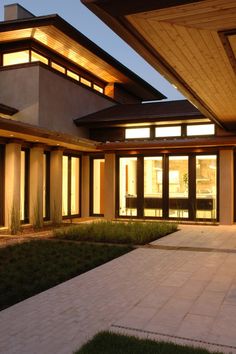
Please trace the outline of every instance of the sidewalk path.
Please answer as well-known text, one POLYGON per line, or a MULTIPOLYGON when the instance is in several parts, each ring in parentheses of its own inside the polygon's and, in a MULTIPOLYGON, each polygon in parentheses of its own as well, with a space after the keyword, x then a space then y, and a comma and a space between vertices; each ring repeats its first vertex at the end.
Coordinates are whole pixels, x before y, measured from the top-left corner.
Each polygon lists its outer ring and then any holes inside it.
MULTIPOLYGON (((170 340, 180 343, 191 344, 229 353, 236 353, 236 254, 228 252, 185 251, 173 249, 157 249, 139 248, 123 256, 9 308, 0 313, 0 354, 71 354, 98 331, 106 329, 158 339, 170 340)), ((223 249, 235 248, 236 242, 236 227, 181 226, 182 230, 155 242, 156 245, 218 248, 223 249)))

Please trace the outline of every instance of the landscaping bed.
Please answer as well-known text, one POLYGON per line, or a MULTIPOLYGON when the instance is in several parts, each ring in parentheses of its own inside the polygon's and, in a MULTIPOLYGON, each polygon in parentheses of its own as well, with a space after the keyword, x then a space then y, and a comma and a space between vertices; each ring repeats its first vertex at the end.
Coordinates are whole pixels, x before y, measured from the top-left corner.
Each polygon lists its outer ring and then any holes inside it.
POLYGON ((107 332, 101 332, 74 354, 145 354, 187 354, 223 354, 219 352, 210 352, 204 349, 185 346, 174 344, 167 342, 158 342, 150 340, 144 339, 139 339, 135 337, 128 336, 107 332))
POLYGON ((93 222, 69 227, 61 229, 55 229, 53 234, 56 238, 76 241, 80 241, 101 242, 140 245, 146 244, 173 232, 177 231, 177 224, 165 222, 117 222, 102 221, 100 222, 93 222))
POLYGON ((27 298, 50 288, 58 284, 122 255, 132 250, 132 247, 126 246, 116 246, 89 244, 77 244, 69 242, 63 242, 59 240, 34 240, 32 241, 10 246, 0 249, 0 310, 1 310, 27 298))

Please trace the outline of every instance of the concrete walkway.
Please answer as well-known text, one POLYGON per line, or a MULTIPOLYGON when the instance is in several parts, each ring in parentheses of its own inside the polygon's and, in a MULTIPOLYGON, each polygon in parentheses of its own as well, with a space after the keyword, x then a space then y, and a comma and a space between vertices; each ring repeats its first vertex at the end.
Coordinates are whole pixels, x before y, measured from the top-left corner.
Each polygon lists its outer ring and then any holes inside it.
POLYGON ((100 330, 109 329, 124 333, 200 346, 228 353, 236 353, 236 253, 229 252, 236 247, 236 227, 210 226, 181 226, 182 230, 155 242, 155 245, 167 246, 167 249, 155 249, 141 248, 134 251, 62 284, 7 309, 0 313, 0 353, 9 354, 70 354, 100 330), (216 249, 217 251, 200 251, 199 247, 216 249), (188 251, 170 248, 174 247, 189 247, 188 251))

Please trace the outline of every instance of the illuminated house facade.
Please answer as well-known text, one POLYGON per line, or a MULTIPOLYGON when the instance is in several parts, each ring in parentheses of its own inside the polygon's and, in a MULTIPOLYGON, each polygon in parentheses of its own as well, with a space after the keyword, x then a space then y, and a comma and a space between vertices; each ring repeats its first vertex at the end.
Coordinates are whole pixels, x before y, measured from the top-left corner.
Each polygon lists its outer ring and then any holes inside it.
MULTIPOLYGON (((218 222, 231 225, 235 220, 234 191, 234 151, 236 144, 236 136, 234 132, 233 99, 229 94, 227 102, 233 105, 230 111, 227 105, 220 112, 220 98, 208 99, 207 93, 214 84, 209 82, 205 96, 190 86, 192 82, 189 77, 189 86, 184 85, 184 79, 171 71, 172 66, 177 72, 178 68, 174 61, 164 65, 165 56, 156 47, 156 54, 142 41, 141 28, 137 25, 138 37, 131 31, 135 26, 124 26, 121 18, 139 23, 132 11, 139 14, 145 11, 145 3, 138 9, 128 5, 123 7, 116 1, 111 2, 89 1, 89 7, 118 32, 122 37, 130 38, 132 46, 182 91, 194 105, 186 100, 160 102, 166 97, 102 50, 57 15, 36 17, 17 4, 5 6, 5 19, 0 25, 0 225, 9 226, 13 215, 24 223, 36 224, 48 220, 59 222, 64 218, 103 216, 108 219, 118 218, 161 219, 218 222), (218 107, 214 107, 214 100, 218 107)), ((201 79, 199 75, 198 85, 200 91, 201 79)), ((153 12, 156 5, 151 0, 153 12)), ((176 45, 170 41, 169 46, 176 45)))

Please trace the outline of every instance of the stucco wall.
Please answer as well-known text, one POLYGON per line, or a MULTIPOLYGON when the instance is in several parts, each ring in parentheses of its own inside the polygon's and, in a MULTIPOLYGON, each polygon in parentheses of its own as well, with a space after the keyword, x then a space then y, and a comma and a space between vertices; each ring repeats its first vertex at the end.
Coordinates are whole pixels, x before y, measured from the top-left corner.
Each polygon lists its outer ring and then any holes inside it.
POLYGON ((30 67, 21 67, 12 69, 4 70, 0 70, 0 101, 1 103, 17 109, 20 111, 11 118, 17 120, 24 122, 33 124, 37 126, 39 122, 38 118, 39 118, 38 100, 39 94, 39 66, 34 66, 30 67))
POLYGON ((83 137, 88 137, 88 130, 84 128, 79 128, 74 124, 73 120, 77 118, 93 112, 107 108, 115 104, 112 101, 66 78, 59 74, 55 73, 41 65, 35 64, 31 66, 14 68, 0 71, 0 102, 4 104, 18 109, 19 113, 15 114, 12 118, 13 119, 32 124, 48 129, 71 134, 83 137))
POLYGON ((40 99, 39 106, 39 118, 40 126, 50 129, 73 134, 78 134, 81 136, 87 136, 87 130, 75 126, 73 120, 77 118, 114 105, 114 103, 108 99, 91 91, 91 90, 81 86, 74 82, 65 78, 58 74, 50 71, 40 66, 40 91, 39 95, 40 99))

